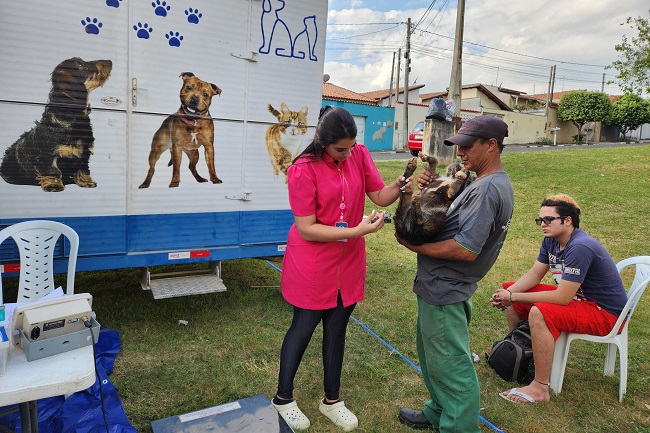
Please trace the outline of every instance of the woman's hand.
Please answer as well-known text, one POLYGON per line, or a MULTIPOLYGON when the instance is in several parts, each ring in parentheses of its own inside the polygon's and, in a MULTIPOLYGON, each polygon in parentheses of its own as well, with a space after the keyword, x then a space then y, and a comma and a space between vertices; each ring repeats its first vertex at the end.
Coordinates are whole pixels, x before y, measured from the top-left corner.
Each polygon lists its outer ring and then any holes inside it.
POLYGON ((408 178, 405 178, 401 175, 395 182, 399 187, 400 192, 403 193, 410 193, 413 191, 414 185, 413 181, 414 175, 412 175, 408 178))
POLYGON ((385 211, 377 212, 374 209, 368 217, 364 217, 362 221, 358 227, 361 231, 361 236, 367 234, 376 232, 383 227, 385 223, 384 219, 385 211))

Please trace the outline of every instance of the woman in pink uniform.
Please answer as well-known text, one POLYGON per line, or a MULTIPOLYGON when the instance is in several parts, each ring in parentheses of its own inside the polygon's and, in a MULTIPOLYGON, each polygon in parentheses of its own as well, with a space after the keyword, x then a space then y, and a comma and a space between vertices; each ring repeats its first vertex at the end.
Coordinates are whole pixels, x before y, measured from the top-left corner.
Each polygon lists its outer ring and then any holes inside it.
POLYGON ((380 230, 384 224, 384 212, 372 213, 369 218, 363 218, 366 195, 380 207, 389 205, 397 200, 401 192, 412 190, 412 180, 401 177, 389 186, 385 186, 368 150, 356 142, 357 129, 352 115, 344 108, 328 106, 321 110, 313 141, 294 161, 288 172, 289 201, 295 221, 289 231, 282 273, 282 295, 294 308, 293 321, 282 343, 278 389, 272 403, 290 426, 297 431, 309 428, 310 421, 293 400, 294 378, 303 355, 317 325, 323 322, 323 337, 324 397, 318 406, 322 413, 345 431, 351 431, 359 425, 356 416, 346 408, 339 394, 347 324, 357 302, 363 300, 366 269, 365 235, 380 230))

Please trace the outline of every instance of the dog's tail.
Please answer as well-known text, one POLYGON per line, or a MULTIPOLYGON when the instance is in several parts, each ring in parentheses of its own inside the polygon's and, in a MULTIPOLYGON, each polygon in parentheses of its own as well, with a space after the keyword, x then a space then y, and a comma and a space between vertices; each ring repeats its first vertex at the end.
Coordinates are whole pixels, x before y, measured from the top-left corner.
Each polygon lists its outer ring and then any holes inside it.
POLYGON ((17 153, 17 147, 15 143, 13 145, 6 149, 0 165, 0 175, 7 183, 21 185, 30 184, 34 184, 34 178, 30 183, 24 174, 23 170, 17 158, 16 151, 17 153))

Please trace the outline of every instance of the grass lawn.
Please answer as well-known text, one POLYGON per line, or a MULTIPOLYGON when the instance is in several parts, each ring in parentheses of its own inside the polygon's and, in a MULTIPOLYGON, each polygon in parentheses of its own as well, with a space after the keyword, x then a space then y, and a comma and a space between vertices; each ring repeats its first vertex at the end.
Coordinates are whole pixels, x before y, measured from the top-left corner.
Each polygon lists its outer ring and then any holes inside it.
MULTIPOLYGON (((508 237, 497 263, 480 284, 473 298, 474 308, 470 330, 472 351, 482 357, 475 365, 481 386, 482 416, 507 433, 598 432, 650 432, 650 366, 647 347, 650 342, 650 295, 645 294, 630 324, 628 384, 624 401, 618 404, 618 362, 614 377, 603 377, 604 345, 580 341, 572 344, 562 393, 547 404, 517 406, 498 397, 497 393, 512 386, 499 378, 486 364, 483 355, 494 341, 503 337, 508 329, 502 313, 491 307, 488 298, 501 282, 518 278, 532 265, 539 251, 541 232, 534 222, 542 199, 552 193, 564 192, 574 197, 582 207, 581 227, 601 241, 617 261, 635 255, 650 255, 650 145, 626 148, 575 150, 504 154, 502 159, 514 185, 516 206, 508 237)), ((119 330, 122 340, 122 349, 110 378, 119 390, 128 417, 139 432, 151 432, 151 421, 259 394, 272 397, 275 391, 281 342, 291 320, 291 309, 279 293, 280 273, 263 260, 248 259, 223 262, 222 275, 227 292, 153 301, 151 294, 140 289, 138 269, 82 273, 77 274, 76 291, 93 293, 96 316, 103 327, 119 330), (188 321, 188 326, 178 326, 179 319, 188 321)), ((349 326, 341 396, 360 419, 359 432, 411 432, 396 420, 400 406, 420 408, 428 393, 415 369, 354 321, 349 326)), ((387 225, 378 233, 367 236, 368 272, 365 298, 352 315, 410 360, 417 364, 414 336, 416 312, 415 296, 411 290, 416 268, 416 255, 395 243, 392 225, 387 225)), ((318 401, 322 396, 321 335, 319 327, 297 373, 295 397, 312 422, 311 433, 340 432, 318 410, 318 401)), ((406 161, 384 161, 376 163, 387 182, 392 182, 403 170, 406 161)), ((486 423, 480 423, 483 432, 493 431, 486 423)), ((281 259, 273 259, 273 264, 281 266, 281 259)))

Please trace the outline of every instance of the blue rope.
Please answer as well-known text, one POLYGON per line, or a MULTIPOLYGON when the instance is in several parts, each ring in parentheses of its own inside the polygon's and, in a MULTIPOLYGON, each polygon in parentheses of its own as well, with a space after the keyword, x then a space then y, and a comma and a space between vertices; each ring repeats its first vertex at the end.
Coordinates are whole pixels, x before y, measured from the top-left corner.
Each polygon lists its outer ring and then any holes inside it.
MULTIPOLYGON (((400 356, 405 362, 416 370, 420 374, 422 374, 421 368, 407 358, 391 345, 379 336, 373 331, 360 321, 353 316, 350 317, 366 331, 371 335, 376 338, 390 350, 394 353, 400 356)), ((480 415, 479 414, 478 419, 484 423, 493 430, 499 433, 506 433, 500 429, 485 418, 480 415)), ((281 273, 282 271, 281 269, 267 260, 265 260, 269 265, 281 273)))

